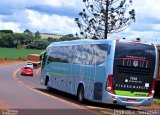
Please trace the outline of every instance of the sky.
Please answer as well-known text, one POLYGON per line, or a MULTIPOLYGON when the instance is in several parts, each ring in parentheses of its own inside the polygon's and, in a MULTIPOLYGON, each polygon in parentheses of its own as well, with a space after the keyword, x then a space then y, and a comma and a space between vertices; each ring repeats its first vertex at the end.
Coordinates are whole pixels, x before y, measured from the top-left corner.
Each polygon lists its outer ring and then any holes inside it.
MULTIPOLYGON (((74 20, 77 17, 79 13, 84 7, 82 0, 0 0, 0 30, 5 29, 10 29, 15 31, 13 32, 22 32, 27 29, 31 30, 33 33, 37 31, 41 33, 49 33, 65 35, 66 34, 74 34, 79 31, 77 25, 74 20)), ((136 15, 136 22, 131 24, 127 29, 122 32, 110 35, 109 34, 109 39, 118 38, 123 38, 123 37, 131 39, 141 38, 143 40, 151 41, 159 44, 160 38, 160 4, 160 0, 133 0, 133 4, 131 8, 135 9, 136 15)))

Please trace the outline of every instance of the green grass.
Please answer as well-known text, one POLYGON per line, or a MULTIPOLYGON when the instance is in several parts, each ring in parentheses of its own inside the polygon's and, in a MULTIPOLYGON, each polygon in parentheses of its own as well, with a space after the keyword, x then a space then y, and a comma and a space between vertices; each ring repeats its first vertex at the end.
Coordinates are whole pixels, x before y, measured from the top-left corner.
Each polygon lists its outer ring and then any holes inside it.
POLYGON ((0 48, 0 59, 5 59, 9 60, 18 59, 24 59, 25 58, 26 59, 29 53, 30 54, 39 54, 45 50, 37 50, 25 49, 21 49, 7 48, 0 48))
POLYGON ((156 104, 160 105, 160 99, 155 99, 154 98, 153 103, 156 104))

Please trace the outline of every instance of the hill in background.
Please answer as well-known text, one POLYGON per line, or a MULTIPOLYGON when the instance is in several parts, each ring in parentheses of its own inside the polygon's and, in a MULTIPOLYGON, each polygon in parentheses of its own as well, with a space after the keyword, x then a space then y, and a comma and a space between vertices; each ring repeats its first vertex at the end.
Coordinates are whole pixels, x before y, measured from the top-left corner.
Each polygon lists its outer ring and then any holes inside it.
POLYGON ((38 31, 34 33, 28 29, 27 29, 22 33, 32 35, 36 37, 34 38, 38 38, 47 39, 49 38, 58 39, 64 36, 62 35, 55 34, 47 33, 41 33, 38 31))
POLYGON ((50 37, 51 38, 58 39, 62 37, 63 35, 54 34, 46 33, 40 33, 40 35, 42 39, 46 39, 50 37))

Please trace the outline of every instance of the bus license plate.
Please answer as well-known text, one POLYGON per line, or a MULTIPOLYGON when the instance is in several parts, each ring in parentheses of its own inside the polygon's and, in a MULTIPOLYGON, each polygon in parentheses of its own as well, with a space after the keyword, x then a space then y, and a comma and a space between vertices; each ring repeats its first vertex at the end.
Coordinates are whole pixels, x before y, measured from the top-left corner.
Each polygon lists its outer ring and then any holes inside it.
POLYGON ((136 102, 136 99, 127 99, 128 102, 136 102))

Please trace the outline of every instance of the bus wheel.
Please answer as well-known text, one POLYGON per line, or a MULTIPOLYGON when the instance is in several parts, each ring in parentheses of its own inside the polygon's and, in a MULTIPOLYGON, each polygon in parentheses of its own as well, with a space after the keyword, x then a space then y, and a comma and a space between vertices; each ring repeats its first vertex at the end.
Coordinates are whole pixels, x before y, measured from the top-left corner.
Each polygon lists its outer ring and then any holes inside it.
POLYGON ((77 98, 80 103, 82 103, 84 100, 84 89, 83 85, 79 85, 81 86, 78 88, 77 98))
POLYGON ((46 89, 49 91, 51 90, 51 87, 48 86, 49 81, 49 77, 47 75, 45 82, 46 89))
POLYGON ((47 86, 46 89, 49 91, 51 91, 51 87, 47 86))

